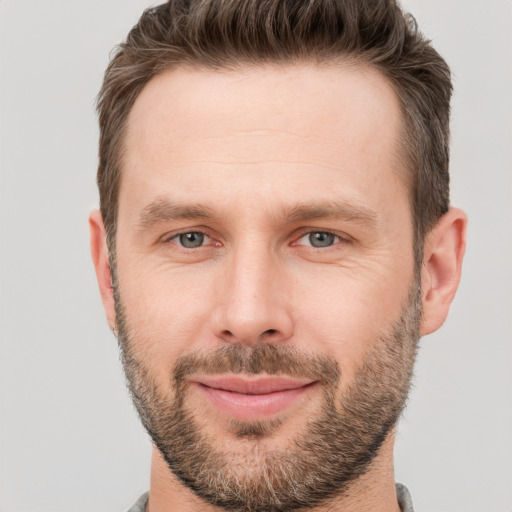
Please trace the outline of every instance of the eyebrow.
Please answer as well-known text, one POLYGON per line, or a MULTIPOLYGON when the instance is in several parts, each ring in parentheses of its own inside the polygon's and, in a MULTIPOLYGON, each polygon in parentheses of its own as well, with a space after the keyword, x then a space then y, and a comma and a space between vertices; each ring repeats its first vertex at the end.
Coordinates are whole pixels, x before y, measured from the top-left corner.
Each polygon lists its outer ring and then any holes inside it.
POLYGON ((216 217, 212 209, 198 205, 182 205, 162 199, 158 199, 142 209, 137 222, 137 226, 141 229, 145 229, 171 220, 182 219, 211 219, 216 217))
POLYGON ((331 201, 323 202, 319 203, 309 203, 299 204, 285 209, 282 216, 289 221, 294 222, 304 220, 311 220, 324 218, 339 219, 347 221, 368 224, 375 224, 377 220, 377 216, 376 212, 362 205, 356 205, 344 202, 331 201))
MULTIPOLYGON (((284 207, 278 215, 273 215, 272 219, 276 224, 283 221, 291 223, 301 221, 327 218, 344 220, 350 222, 372 225, 377 222, 377 213, 365 206, 333 201, 322 201, 317 203, 301 203, 288 207, 284 207)), ((174 203, 164 199, 157 199, 142 209, 137 222, 137 228, 146 229, 168 221, 180 219, 217 219, 221 218, 213 209, 203 205, 191 205, 174 203)))

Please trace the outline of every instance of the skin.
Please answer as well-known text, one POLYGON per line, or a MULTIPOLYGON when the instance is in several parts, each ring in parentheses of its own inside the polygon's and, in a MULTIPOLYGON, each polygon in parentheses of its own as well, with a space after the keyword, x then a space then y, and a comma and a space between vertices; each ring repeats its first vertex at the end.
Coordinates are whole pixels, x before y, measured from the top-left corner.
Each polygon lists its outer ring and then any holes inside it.
MULTIPOLYGON (((286 67, 242 68, 235 71, 215 71, 182 67, 162 73, 147 84, 135 103, 129 116, 120 193, 117 238, 117 277, 132 337, 138 343, 136 348, 160 388, 169 389, 169 370, 179 356, 197 351, 214 350, 232 343, 253 347, 263 343, 286 344, 303 352, 328 355, 336 360, 343 374, 338 391, 341 397, 363 363, 365 354, 399 317, 414 279, 413 230, 408 193, 396 148, 401 125, 400 104, 392 88, 377 71, 352 64, 320 67, 305 63, 286 67), (178 234, 197 231, 205 233, 205 245, 191 250, 179 246, 178 234), (335 234, 333 245, 318 249, 310 245, 309 233, 321 231, 335 234), (199 206, 209 214, 198 218, 171 217, 168 213, 199 206)), ((450 209, 427 237, 421 271, 422 303, 421 336, 436 330, 444 322, 459 281, 465 242, 466 217, 460 210, 450 209)), ((351 492, 318 510, 398 511, 393 474, 393 434, 385 441, 369 472, 352 484, 351 492)), ((178 481, 155 448, 151 465, 150 512, 212 510, 178 481)), ((201 393, 190 392, 190 406, 201 412, 201 425, 220 447, 244 455, 254 449, 254 444, 234 437, 229 430, 229 419, 209 403, 201 393)), ((92 256, 109 325, 115 329, 116 321, 105 231, 99 211, 90 215, 92 256)), ((314 389, 291 405, 280 428, 271 438, 257 444, 258 450, 284 448, 318 409, 319 393, 314 389)))

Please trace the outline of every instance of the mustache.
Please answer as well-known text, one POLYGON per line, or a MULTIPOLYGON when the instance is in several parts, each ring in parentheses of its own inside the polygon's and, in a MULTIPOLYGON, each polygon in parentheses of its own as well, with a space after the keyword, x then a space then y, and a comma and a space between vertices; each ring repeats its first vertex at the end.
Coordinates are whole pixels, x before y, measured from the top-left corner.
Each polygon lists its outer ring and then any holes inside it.
POLYGON ((212 352, 197 352, 180 356, 176 362, 173 371, 173 378, 177 384, 183 383, 187 377, 196 374, 212 375, 229 373, 238 374, 255 374, 284 375, 299 378, 311 379, 329 385, 336 385, 340 379, 341 371, 336 360, 324 354, 308 354, 291 347, 275 344, 269 344, 259 345, 253 348, 233 344, 222 347, 212 352))

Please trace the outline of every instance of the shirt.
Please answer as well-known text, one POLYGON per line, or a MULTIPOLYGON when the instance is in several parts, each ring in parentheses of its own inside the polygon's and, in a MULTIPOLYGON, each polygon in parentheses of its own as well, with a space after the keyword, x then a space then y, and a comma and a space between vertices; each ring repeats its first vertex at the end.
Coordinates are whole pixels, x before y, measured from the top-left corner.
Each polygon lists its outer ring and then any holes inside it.
MULTIPOLYGON (((414 512, 413 507, 412 500, 410 494, 408 490, 403 484, 397 483, 396 488, 398 501, 401 511, 402 512, 414 512)), ((127 512, 144 512, 148 501, 149 496, 149 492, 142 494, 136 502, 127 512)))

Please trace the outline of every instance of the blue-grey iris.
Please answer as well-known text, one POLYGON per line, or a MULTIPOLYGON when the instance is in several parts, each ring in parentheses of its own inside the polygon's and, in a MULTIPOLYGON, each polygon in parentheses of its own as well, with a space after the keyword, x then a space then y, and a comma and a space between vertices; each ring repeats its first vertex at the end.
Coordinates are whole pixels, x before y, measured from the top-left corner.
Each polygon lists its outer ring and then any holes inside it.
POLYGON ((184 233, 179 236, 179 240, 181 245, 186 248, 195 248, 199 247, 203 244, 204 240, 204 234, 197 232, 192 232, 188 233, 184 233))
POLYGON ((309 234, 309 241, 313 247, 324 247, 331 246, 335 241, 335 235, 331 233, 325 232, 313 232, 309 234))

